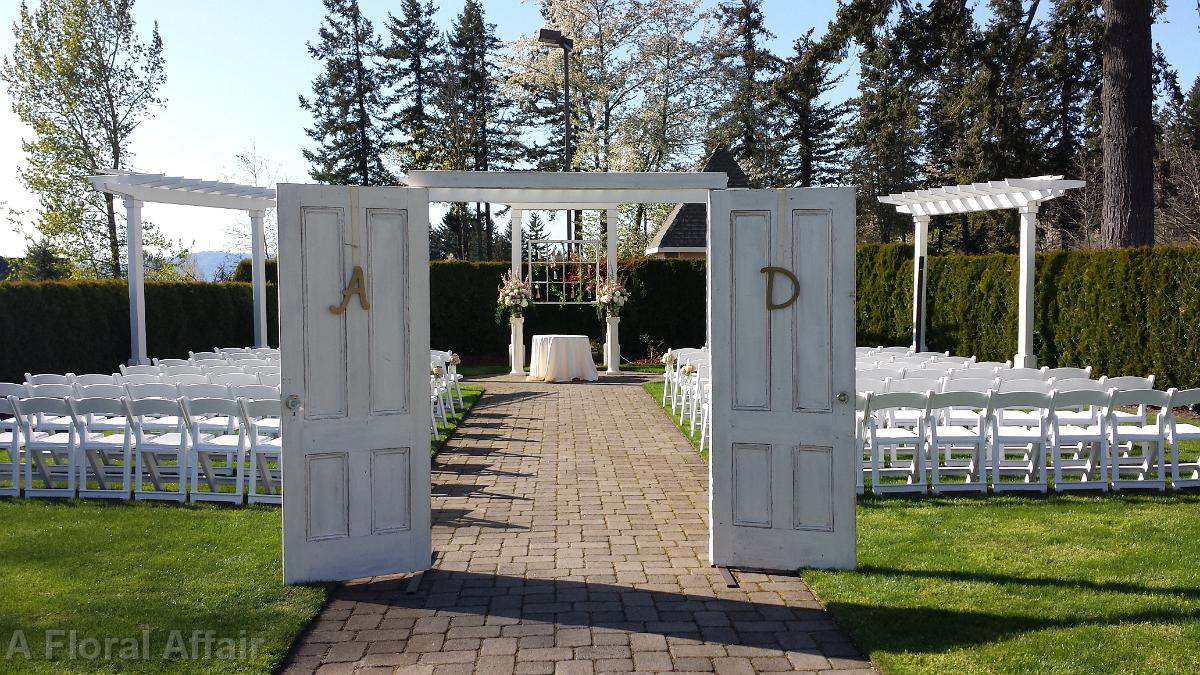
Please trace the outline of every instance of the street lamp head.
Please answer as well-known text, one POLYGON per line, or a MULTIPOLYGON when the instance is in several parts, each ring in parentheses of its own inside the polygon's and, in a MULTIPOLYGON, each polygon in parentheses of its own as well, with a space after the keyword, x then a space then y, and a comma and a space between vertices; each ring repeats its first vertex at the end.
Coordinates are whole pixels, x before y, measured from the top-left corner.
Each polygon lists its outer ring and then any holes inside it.
POLYGON ((543 28, 539 30, 537 41, 542 44, 556 47, 560 47, 568 51, 572 50, 573 44, 573 40, 562 35, 561 31, 552 29, 543 28))

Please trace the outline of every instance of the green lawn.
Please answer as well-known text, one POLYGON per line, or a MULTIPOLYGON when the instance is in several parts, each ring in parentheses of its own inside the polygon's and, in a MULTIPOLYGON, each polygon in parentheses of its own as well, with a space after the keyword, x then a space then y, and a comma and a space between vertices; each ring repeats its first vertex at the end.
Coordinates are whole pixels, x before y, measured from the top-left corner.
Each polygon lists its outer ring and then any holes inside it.
MULTIPOLYGON (((437 437, 432 439, 431 449, 434 454, 441 449, 457 427, 467 416, 484 392, 485 388, 478 385, 462 384, 461 389, 463 401, 465 406, 456 410, 456 414, 451 416, 447 410, 449 426, 445 429, 440 426, 440 417, 437 437)), ((457 408, 457 400, 455 404, 457 408)))
POLYGON ((1138 673, 1200 673, 1200 495, 1160 496, 1082 496, 886 499, 859 499, 859 570, 852 572, 807 571, 804 577, 837 620, 887 673, 1138 673))
MULTIPOLYGON (((1200 494, 1137 495, 1129 493, 1088 496, 1054 494, 1044 497, 959 497, 860 498, 858 508, 858 570, 851 572, 805 571, 804 578, 840 624, 886 673, 1200 673, 1200 494)), ((656 403, 661 402, 662 382, 649 382, 643 386, 656 403)), ((1187 444, 1181 454, 1190 458, 1197 454, 1196 444, 1187 444)))
MULTIPOLYGON (((320 586, 283 586, 281 572, 280 509, 262 506, 228 507, 0 499, 0 640, 8 658, 0 662, 5 673, 122 672, 267 673, 284 659, 292 640, 323 605, 328 589, 320 586), (192 643, 193 631, 212 631, 213 637, 235 639, 235 645, 259 641, 252 655, 247 647, 245 658, 191 660, 175 649, 166 659, 164 652, 182 643, 188 657, 197 655, 192 643), (138 648, 137 659, 119 658, 130 644, 113 641, 109 659, 102 658, 104 640, 134 639, 138 648), (141 659, 142 631, 149 631, 149 659, 141 659), (14 632, 21 630, 30 659, 26 659, 14 632), (101 658, 88 658, 92 644, 99 644, 101 658), (72 630, 76 639, 76 659, 69 658, 72 630), (64 645, 47 654, 47 641, 64 645)), ((220 643, 212 643, 210 656, 219 656, 220 643)))
MULTIPOLYGON (((699 453, 699 444, 701 432, 699 423, 697 422, 695 433, 689 433, 688 422, 685 417, 682 425, 679 421, 678 409, 673 417, 669 408, 670 404, 668 400, 667 406, 663 410, 664 414, 671 418, 683 436, 688 439, 704 461, 708 461, 708 448, 699 453)), ((662 406, 664 382, 660 379, 655 379, 644 383, 643 388, 656 404, 662 406)))
MULTIPOLYGON (((292 641, 323 605, 329 588, 322 586, 286 586, 282 585, 280 509, 266 506, 185 506, 174 504, 0 499, 0 650, 0 673, 256 673, 271 672, 286 657, 292 641), (232 659, 221 651, 230 644, 235 651, 232 659), (149 640, 149 658, 145 658, 144 638, 149 640), (105 640, 111 641, 104 658, 105 640)), ((479 385, 462 386, 466 409, 460 411, 430 445, 436 453, 484 392, 479 385)))

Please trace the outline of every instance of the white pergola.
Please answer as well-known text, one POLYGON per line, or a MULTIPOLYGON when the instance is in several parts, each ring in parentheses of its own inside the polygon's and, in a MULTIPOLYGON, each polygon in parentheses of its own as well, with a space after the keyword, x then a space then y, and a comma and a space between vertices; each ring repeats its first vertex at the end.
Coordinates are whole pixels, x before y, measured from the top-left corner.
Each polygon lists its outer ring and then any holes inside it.
MULTIPOLYGON (((721 172, 691 172, 661 173, 641 172, 567 173, 528 171, 500 172, 446 171, 411 171, 403 181, 406 186, 427 188, 430 202, 477 202, 509 205, 511 209, 511 271, 520 279, 522 274, 522 233, 523 213, 527 210, 545 210, 604 211, 606 222, 606 263, 611 275, 616 273, 618 246, 617 209, 622 204, 651 203, 708 203, 709 190, 727 188, 728 174, 721 172)), ((523 374, 524 360, 523 322, 517 319, 512 322, 510 341, 511 374, 523 374)), ((606 334, 605 355, 609 373, 618 372, 620 360, 617 320, 609 319, 606 334)))
POLYGON ((131 331, 131 349, 130 364, 147 363, 144 288, 144 259, 142 247, 141 210, 144 202, 187 205, 247 211, 251 221, 252 237, 252 275, 255 347, 267 346, 267 332, 264 211, 276 206, 274 189, 221 182, 119 170, 109 170, 88 178, 95 190, 121 196, 127 215, 128 278, 131 331))
POLYGON ((1037 214, 1040 203, 1062 196, 1067 190, 1085 187, 1086 182, 1077 180, 1064 180, 1062 176, 1041 176, 1027 178, 1009 179, 964 185, 938 187, 877 197, 879 202, 895 206, 898 212, 912 215, 915 224, 914 247, 913 350, 924 350, 926 264, 929 222, 932 216, 958 214, 1005 209, 1018 209, 1020 216, 1018 342, 1013 361, 1016 367, 1036 367, 1036 356, 1033 352, 1033 304, 1037 214))

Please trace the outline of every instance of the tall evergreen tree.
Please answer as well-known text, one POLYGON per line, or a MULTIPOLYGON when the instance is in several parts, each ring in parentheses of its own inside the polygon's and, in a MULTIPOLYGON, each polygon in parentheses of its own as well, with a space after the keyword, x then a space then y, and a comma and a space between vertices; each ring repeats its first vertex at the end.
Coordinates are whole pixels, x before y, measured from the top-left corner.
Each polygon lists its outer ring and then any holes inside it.
POLYGON ((433 123, 428 108, 432 103, 439 79, 437 69, 444 48, 439 30, 434 21, 437 8, 432 0, 423 5, 419 0, 403 0, 400 17, 389 14, 386 27, 390 36, 390 42, 383 52, 380 80, 390 91, 385 100, 388 113, 387 129, 394 137, 393 145, 399 166, 405 171, 430 168, 439 141, 432 132, 433 123))
POLYGON ((543 257, 546 252, 546 245, 532 243, 536 240, 545 240, 548 236, 543 217, 539 212, 531 212, 524 222, 522 240, 522 253, 523 259, 529 259, 532 253, 537 257, 543 257))
POLYGON ((762 0, 722 0, 717 9, 723 40, 717 55, 727 86, 728 97, 719 114, 715 140, 726 142, 734 155, 748 172, 751 180, 760 185, 771 185, 775 178, 778 145, 774 142, 776 127, 770 83, 781 69, 781 60, 768 49, 765 43, 776 36, 767 29, 762 10, 762 0))
POLYGON ((318 181, 333 184, 386 185, 395 181, 383 165, 382 156, 386 148, 383 93, 374 61, 382 48, 370 21, 362 15, 357 0, 323 0, 327 13, 324 24, 319 31, 320 42, 307 44, 309 54, 323 63, 324 70, 313 82, 313 98, 299 97, 301 107, 313 114, 313 125, 305 133, 319 145, 315 150, 305 149, 302 154, 312 165, 309 176, 318 181))
POLYGON ((813 58, 814 44, 811 30, 795 42, 795 54, 788 59, 781 75, 773 87, 781 109, 780 123, 782 132, 780 139, 784 148, 780 153, 778 177, 783 184, 805 186, 836 184, 842 179, 845 142, 842 136, 849 107, 846 102, 834 103, 824 99, 842 78, 832 75, 833 63, 813 58))

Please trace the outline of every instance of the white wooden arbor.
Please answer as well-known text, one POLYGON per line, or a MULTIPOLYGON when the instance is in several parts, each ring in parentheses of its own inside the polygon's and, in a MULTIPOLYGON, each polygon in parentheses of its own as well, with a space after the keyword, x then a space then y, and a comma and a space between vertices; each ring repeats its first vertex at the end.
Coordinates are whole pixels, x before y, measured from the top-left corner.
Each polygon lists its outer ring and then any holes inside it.
POLYGON ((911 214, 914 220, 913 350, 924 350, 926 267, 929 223, 932 216, 969 213, 1005 209, 1017 209, 1020 214, 1018 341, 1013 361, 1016 367, 1036 367, 1036 356, 1033 352, 1033 304, 1037 214, 1041 203, 1062 196, 1067 190, 1085 187, 1086 182, 1077 180, 1064 180, 1062 176, 1040 176, 1031 178, 1008 179, 965 185, 937 187, 877 197, 880 203, 894 205, 899 213, 911 214))
POLYGON ((251 221, 252 237, 252 290, 254 321, 254 347, 267 347, 267 329, 264 214, 266 209, 275 207, 275 189, 122 170, 108 170, 101 174, 89 177, 92 187, 98 191, 120 196, 126 209, 127 233, 128 280, 131 330, 130 365, 147 363, 144 288, 144 260, 142 246, 141 210, 144 202, 186 205, 247 211, 251 221))
MULTIPOLYGON (((430 202, 476 202, 508 205, 511 209, 511 269, 514 276, 522 277, 522 228, 524 210, 604 210, 606 222, 606 266, 609 275, 616 276, 618 244, 617 209, 621 204, 642 203, 706 203, 710 189, 724 188, 729 180, 727 174, 718 172, 676 173, 612 172, 600 173, 429 171, 412 171, 403 182, 408 186, 428 189, 430 202)), ((510 375, 524 374, 524 344, 523 319, 513 318, 511 322, 510 343, 510 375)), ((610 319, 607 323, 604 355, 608 374, 619 372, 620 358, 618 320, 610 319)))

